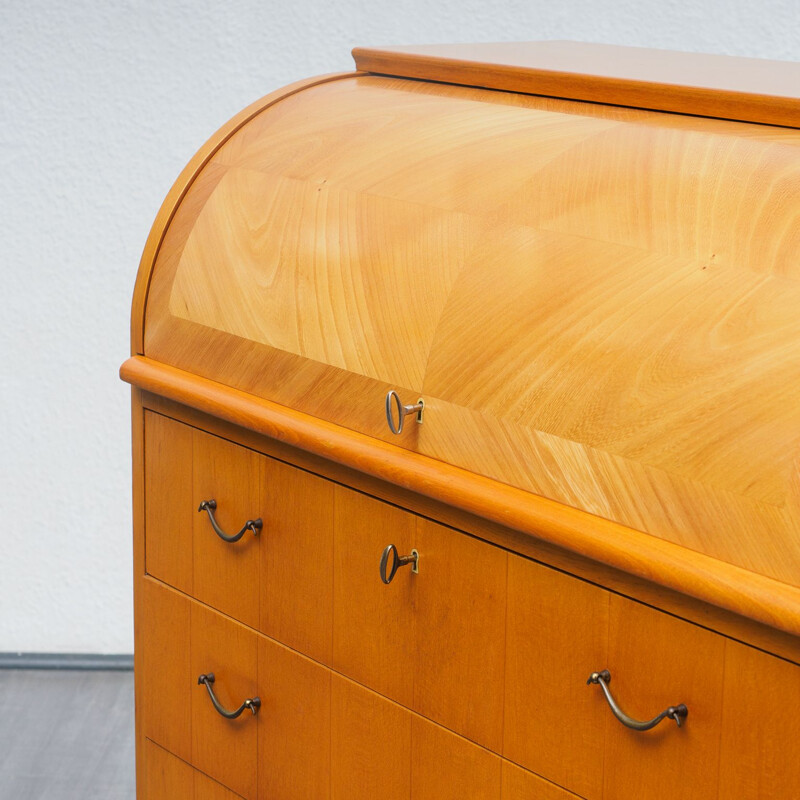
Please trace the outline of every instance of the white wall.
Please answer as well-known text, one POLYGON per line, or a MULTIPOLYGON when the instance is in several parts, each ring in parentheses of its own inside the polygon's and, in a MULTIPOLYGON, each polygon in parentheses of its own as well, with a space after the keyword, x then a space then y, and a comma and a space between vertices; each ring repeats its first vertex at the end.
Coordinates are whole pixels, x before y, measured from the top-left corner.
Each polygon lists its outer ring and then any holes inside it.
POLYGON ((0 255, 4 287, 0 302, 0 416, 3 434, 0 449, 0 651, 128 652, 132 651, 129 391, 117 378, 118 367, 127 355, 130 299, 140 253, 160 202, 189 157, 218 126, 257 97, 301 77, 352 68, 349 50, 356 45, 562 38, 800 60, 800 2, 791 0, 678 3, 673 0, 587 0, 411 1, 363 0, 219 3, 172 0, 99 3, 82 0, 0 0, 0 255))

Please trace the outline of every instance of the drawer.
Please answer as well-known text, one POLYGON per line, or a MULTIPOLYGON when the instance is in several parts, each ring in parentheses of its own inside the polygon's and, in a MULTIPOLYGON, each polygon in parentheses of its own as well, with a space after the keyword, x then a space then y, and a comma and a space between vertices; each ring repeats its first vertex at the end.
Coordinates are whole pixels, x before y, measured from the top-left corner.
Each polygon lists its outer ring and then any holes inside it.
POLYGON ((334 635, 333 668, 397 702, 498 753, 502 744, 507 554, 503 550, 348 489, 337 486, 335 498, 334 635), (410 564, 399 569, 387 586, 380 577, 379 566, 383 550, 392 543, 401 555, 419 552, 418 573, 414 573, 410 564))
POLYGON ((144 790, 143 797, 147 800, 242 800, 239 796, 149 740, 146 740, 144 750, 144 790))
POLYGON ((145 420, 147 476, 146 495, 146 569, 147 573, 250 626, 328 665, 331 660, 333 560, 333 483, 150 411, 145 420), (229 537, 236 536, 249 520, 260 521, 260 528, 247 528, 237 542, 225 541, 216 530, 229 537), (202 503, 213 500, 216 507, 209 511, 197 511, 202 503))
POLYGON ((781 800, 800 797, 800 667, 737 642, 727 641, 726 646, 719 798, 735 797, 739 800, 781 800))
POLYGON ((507 651, 505 681, 505 712, 503 756, 585 797, 601 797, 603 774, 603 738, 607 710, 585 683, 589 675, 607 663, 608 593, 602 589, 526 559, 510 555, 508 573, 507 651))
POLYGON ((144 735, 247 800, 257 796, 257 719, 247 708, 237 719, 227 719, 216 710, 205 685, 199 684, 199 676, 213 674, 212 690, 222 708, 236 710, 245 700, 258 697, 257 673, 258 663, 257 633, 149 579, 143 586, 143 611, 148 623, 143 637, 142 720, 144 735))
POLYGON ((259 624, 260 580, 260 543, 263 531, 251 526, 236 542, 224 541, 212 526, 211 515, 223 535, 235 536, 249 520, 263 522, 261 499, 263 456, 159 415, 147 412, 145 419, 146 501, 145 522, 146 572, 253 627, 259 624), (203 501, 212 501, 216 507, 209 512, 198 510, 203 501))
POLYGON ((334 673, 332 677, 331 732, 331 800, 463 800, 468 799, 480 800, 569 800, 573 795, 450 731, 334 673))
POLYGON ((705 800, 716 795, 717 790, 723 690, 725 638, 633 601, 612 594, 609 605, 609 648, 607 667, 613 677, 609 688, 624 711, 639 720, 648 720, 669 707, 684 703, 690 714, 680 728, 671 719, 665 719, 654 729, 642 733, 629 729, 615 719, 603 698, 600 686, 582 687, 592 692, 606 714, 605 731, 599 731, 606 743, 604 779, 604 797, 639 797, 668 798, 680 796, 684 800, 705 800))
POLYGON ((706 630, 513 555, 509 564, 508 652, 506 678, 504 756, 587 798, 705 798, 716 796, 722 704, 725 639, 706 630), (690 714, 680 728, 669 718, 647 732, 629 729, 614 716, 599 684, 586 684, 590 674, 607 670, 612 675, 608 688, 621 709, 635 719, 647 721, 669 707, 685 703, 690 714))
POLYGON ((462 800, 467 797, 484 800, 500 800, 502 762, 498 756, 335 674, 332 685, 332 800, 462 800))
POLYGON ((143 613, 148 622, 143 638, 143 679, 142 724, 145 737, 177 756, 178 763, 200 771, 247 800, 258 797, 294 800, 319 800, 328 795, 330 780, 330 670, 153 580, 145 580, 143 613), (259 705, 255 716, 247 708, 236 719, 227 719, 218 712, 205 685, 198 684, 199 675, 214 674, 211 687, 223 711, 235 711, 247 699, 258 699, 259 705))
POLYGON ((293 651, 152 580, 144 580, 144 613, 149 622, 144 638, 142 726, 147 739, 145 761, 146 786, 153 797, 266 798, 270 800, 380 799, 451 800, 473 797, 483 800, 518 800, 524 787, 535 787, 545 797, 560 797, 554 786, 505 762, 496 754, 469 741, 293 651), (226 719, 216 711, 205 687, 197 684, 198 674, 214 673, 213 689, 221 706, 233 709, 246 698, 258 698, 260 705, 255 716, 246 711, 236 719, 226 719), (209 787, 205 796, 198 787, 209 787))

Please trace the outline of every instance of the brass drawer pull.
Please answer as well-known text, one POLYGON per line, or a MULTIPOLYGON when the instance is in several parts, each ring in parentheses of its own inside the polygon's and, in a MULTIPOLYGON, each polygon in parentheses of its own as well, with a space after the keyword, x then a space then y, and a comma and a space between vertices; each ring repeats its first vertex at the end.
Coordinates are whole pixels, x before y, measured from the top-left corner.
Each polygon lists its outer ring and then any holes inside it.
POLYGON ((654 727, 667 717, 673 719, 680 728, 682 722, 688 715, 688 709, 686 705, 680 704, 668 708, 649 721, 642 722, 634 719, 621 710, 611 694, 608 685, 612 677, 608 670, 592 673, 586 684, 599 684, 615 717, 627 727, 639 731, 645 731, 654 727))
POLYGON ((260 518, 253 520, 247 520, 239 532, 233 535, 227 535, 219 526, 216 520, 213 512, 217 507, 217 502, 213 499, 202 501, 198 509, 198 512, 206 511, 212 526, 217 535, 226 542, 230 543, 234 543, 239 541, 247 530, 251 530, 255 536, 261 529, 263 524, 260 518))
POLYGON ((254 716, 257 713, 261 705, 260 698, 256 697, 251 699, 246 699, 236 711, 228 711, 220 704, 215 695, 212 688, 215 678, 212 672, 207 674, 201 674, 198 678, 198 685, 205 685, 213 705, 215 709, 219 714, 228 719, 234 719, 240 716, 245 709, 249 708, 254 716))
POLYGON ((416 414, 416 421, 421 424, 423 420, 424 401, 421 397, 415 405, 403 405, 396 390, 392 390, 387 393, 385 404, 386 417, 389 428, 393 434, 400 434, 403 430, 405 417, 411 414, 416 414), (397 411, 398 420, 396 425, 394 420, 393 405, 397 411))
POLYGON ((412 572, 416 574, 419 572, 419 552, 414 548, 409 556, 399 556, 397 549, 394 544, 390 544, 384 550, 380 562, 380 576, 383 583, 388 585, 394 577, 399 567, 412 563, 412 572), (387 568, 390 555, 393 556, 391 568, 387 575, 387 568))

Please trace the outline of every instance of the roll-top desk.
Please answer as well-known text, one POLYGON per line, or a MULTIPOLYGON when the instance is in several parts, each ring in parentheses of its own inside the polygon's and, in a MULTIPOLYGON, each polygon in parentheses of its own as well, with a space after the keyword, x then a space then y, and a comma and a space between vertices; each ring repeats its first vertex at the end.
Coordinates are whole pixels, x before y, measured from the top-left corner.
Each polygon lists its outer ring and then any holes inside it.
POLYGON ((137 777, 139 798, 245 798, 249 800, 433 800, 798 798, 800 787, 800 65, 558 42, 355 50, 356 72, 308 80, 267 96, 235 117, 188 163, 159 212, 143 256, 134 295, 131 357, 120 373, 133 387, 137 777))

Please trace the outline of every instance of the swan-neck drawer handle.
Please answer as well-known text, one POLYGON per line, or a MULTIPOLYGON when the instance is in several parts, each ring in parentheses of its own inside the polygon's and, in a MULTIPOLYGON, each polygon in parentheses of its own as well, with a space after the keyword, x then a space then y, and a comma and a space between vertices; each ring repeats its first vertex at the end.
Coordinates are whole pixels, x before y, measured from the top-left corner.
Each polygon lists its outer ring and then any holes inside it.
POLYGON ((592 673, 587 681, 587 684, 599 684, 613 713, 618 720, 627 727, 639 731, 647 731, 659 724, 665 718, 672 718, 680 728, 682 722, 688 715, 688 709, 686 705, 680 704, 668 708, 649 721, 638 721, 627 715, 617 704, 608 687, 611 677, 609 670, 592 673))
POLYGON ((220 704, 213 691, 212 686, 216 678, 212 672, 207 674, 201 674, 198 678, 198 685, 205 685, 213 705, 215 709, 219 714, 228 719, 235 719, 239 717, 245 709, 250 709, 253 715, 257 713, 261 705, 261 700, 257 697, 245 700, 238 709, 231 711, 227 710, 220 704))
POLYGON ((213 529, 220 538, 226 542, 231 543, 238 542, 247 531, 251 530, 255 536, 261 529, 263 524, 261 519, 247 520, 244 525, 238 533, 231 535, 227 535, 220 527, 215 518, 214 512, 217 507, 217 502, 213 499, 201 501, 198 512, 206 511, 213 529))
POLYGON ((409 556, 399 556, 395 544, 390 544, 384 550, 381 557, 379 570, 382 582, 387 585, 391 582, 399 568, 408 564, 412 564, 412 572, 416 574, 419 572, 419 552, 414 548, 409 556), (393 556, 391 567, 387 574, 387 569, 390 556, 393 556))
POLYGON ((417 403, 413 405, 403 405, 396 390, 390 390, 387 394, 385 403, 386 417, 389 428, 393 434, 399 435, 403 430, 405 417, 411 414, 416 414, 416 421, 421 424, 423 420, 424 401, 422 398, 418 399, 417 403), (394 418, 394 410, 396 409, 398 419, 396 424, 394 418))

